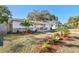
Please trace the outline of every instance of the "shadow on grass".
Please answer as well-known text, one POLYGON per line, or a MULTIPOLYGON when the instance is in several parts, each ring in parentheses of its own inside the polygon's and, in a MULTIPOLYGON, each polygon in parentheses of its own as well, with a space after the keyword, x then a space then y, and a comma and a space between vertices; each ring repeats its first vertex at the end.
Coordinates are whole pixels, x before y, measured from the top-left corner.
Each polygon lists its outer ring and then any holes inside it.
POLYGON ((68 44, 65 46, 71 47, 75 47, 79 48, 79 45, 69 44, 68 44))
POLYGON ((75 39, 79 40, 79 37, 74 36, 75 39))
POLYGON ((79 48, 79 45, 69 44, 65 42, 61 42, 62 45, 64 46, 71 47, 75 47, 79 48))

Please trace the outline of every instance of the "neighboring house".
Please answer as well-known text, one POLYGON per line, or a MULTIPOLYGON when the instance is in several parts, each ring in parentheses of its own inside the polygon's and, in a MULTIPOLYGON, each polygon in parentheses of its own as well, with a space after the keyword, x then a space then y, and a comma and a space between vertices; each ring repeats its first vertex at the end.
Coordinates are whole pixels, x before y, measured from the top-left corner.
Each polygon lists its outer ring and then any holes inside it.
POLYGON ((7 25, 5 24, 0 24, 0 34, 6 34, 8 32, 7 25))
POLYGON ((9 23, 2 23, 2 24, 0 24, 0 34, 3 34, 3 35, 7 34, 10 31, 13 29, 11 28, 12 26, 11 26, 11 23, 9 19, 9 23), (11 27, 10 27, 11 26, 11 27))

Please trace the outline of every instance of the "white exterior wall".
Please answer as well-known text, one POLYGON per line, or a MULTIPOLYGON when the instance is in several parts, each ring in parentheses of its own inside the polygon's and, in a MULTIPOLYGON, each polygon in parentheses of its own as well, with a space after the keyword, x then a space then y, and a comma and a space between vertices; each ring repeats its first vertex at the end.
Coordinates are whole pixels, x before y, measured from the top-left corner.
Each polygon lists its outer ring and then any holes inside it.
POLYGON ((15 32, 20 31, 20 32, 25 31, 25 27, 21 26, 21 22, 19 21, 13 21, 12 24, 13 30, 11 31, 15 32))
POLYGON ((8 28, 7 24, 0 24, 0 33, 5 34, 8 32, 8 28))
POLYGON ((40 25, 36 24, 34 25, 29 27, 32 31, 37 30, 39 32, 41 32, 50 31, 50 27, 51 28, 49 24, 40 25), (41 29, 42 28, 44 29, 41 29))
MULTIPOLYGON (((31 26, 29 26, 29 29, 33 31, 37 30, 39 32, 50 31, 50 28, 55 29, 56 29, 56 25, 52 22, 44 22, 43 24, 43 21, 41 25, 41 23, 37 24, 39 23, 34 24, 31 26), (52 26, 51 27, 51 25, 52 25, 52 26), (44 29, 41 29, 42 28, 44 29), (46 28, 47 28, 47 29, 46 30, 46 28)), ((26 31, 25 27, 21 25, 21 21, 12 21, 12 25, 13 29, 12 31, 14 32, 21 31, 19 32, 26 31)))

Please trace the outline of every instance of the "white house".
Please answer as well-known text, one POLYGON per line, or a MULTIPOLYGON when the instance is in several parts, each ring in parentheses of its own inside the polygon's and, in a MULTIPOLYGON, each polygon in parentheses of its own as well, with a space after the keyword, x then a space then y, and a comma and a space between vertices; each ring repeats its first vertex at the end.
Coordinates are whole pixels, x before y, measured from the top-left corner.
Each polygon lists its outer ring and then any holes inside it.
POLYGON ((46 22, 40 21, 30 21, 34 24, 30 26, 29 25, 29 29, 33 31, 37 30, 39 32, 51 31, 52 30, 58 28, 56 27, 58 26, 51 21, 46 22))
MULTIPOLYGON (((43 32, 50 31, 57 28, 58 24, 57 25, 56 21, 49 21, 45 22, 41 21, 31 21, 32 25, 29 26, 29 29, 32 31, 43 32)), ((26 31, 26 28, 23 26, 21 24, 22 19, 19 19, 15 18, 13 19, 8 23, 10 24, 0 24, 0 34, 1 32, 6 33, 10 31, 13 32, 21 31, 20 32, 26 31)))
MULTIPOLYGON (((34 31, 41 32, 50 31, 57 28, 57 25, 56 21, 49 21, 45 22, 41 21, 31 21, 32 25, 29 26, 29 30, 34 31)), ((12 32, 17 32, 18 31, 23 32, 21 31, 26 31, 26 28, 25 27, 21 25, 22 19, 16 19, 16 18, 12 20, 12 32)))
POLYGON ((21 25, 21 23, 23 19, 21 19, 13 18, 12 21, 12 32, 17 32, 17 31, 21 32, 26 31, 26 28, 25 27, 21 25))

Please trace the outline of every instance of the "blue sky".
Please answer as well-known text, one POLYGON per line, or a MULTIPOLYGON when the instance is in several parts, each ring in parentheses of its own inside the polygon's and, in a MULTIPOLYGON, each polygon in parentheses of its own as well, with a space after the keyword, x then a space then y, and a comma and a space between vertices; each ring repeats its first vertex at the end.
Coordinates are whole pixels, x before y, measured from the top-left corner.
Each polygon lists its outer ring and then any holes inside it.
POLYGON ((27 17, 27 14, 32 11, 35 10, 48 10, 50 13, 55 15, 58 16, 60 22, 61 21, 63 23, 67 22, 69 18, 69 17, 74 16, 78 16, 79 14, 79 6, 77 5, 9 5, 7 6, 12 13, 13 17, 16 18, 23 18, 27 17))

